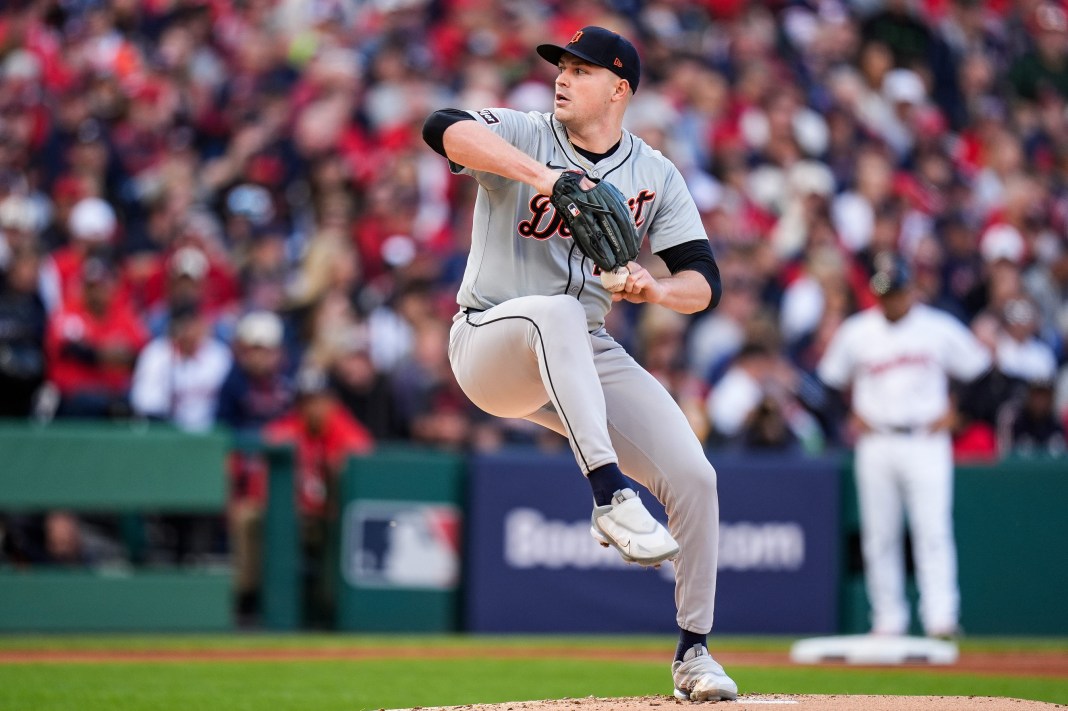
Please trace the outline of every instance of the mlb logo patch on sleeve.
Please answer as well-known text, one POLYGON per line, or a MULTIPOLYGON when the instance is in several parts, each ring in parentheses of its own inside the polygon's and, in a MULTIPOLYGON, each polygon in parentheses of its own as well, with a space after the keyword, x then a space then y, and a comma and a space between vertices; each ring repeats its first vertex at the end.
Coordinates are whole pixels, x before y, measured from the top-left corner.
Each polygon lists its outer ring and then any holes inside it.
POLYGON ((489 109, 478 110, 477 115, 480 117, 488 124, 495 124, 500 123, 500 119, 494 115, 489 109))

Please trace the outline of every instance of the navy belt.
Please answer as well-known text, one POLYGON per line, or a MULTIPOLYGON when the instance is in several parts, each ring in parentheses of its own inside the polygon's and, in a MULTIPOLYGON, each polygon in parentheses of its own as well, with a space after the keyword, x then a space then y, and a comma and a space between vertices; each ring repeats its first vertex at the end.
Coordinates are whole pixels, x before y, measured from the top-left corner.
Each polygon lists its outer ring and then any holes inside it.
POLYGON ((927 428, 922 426, 895 425, 876 428, 876 431, 884 433, 904 435, 922 434, 927 432, 927 428))

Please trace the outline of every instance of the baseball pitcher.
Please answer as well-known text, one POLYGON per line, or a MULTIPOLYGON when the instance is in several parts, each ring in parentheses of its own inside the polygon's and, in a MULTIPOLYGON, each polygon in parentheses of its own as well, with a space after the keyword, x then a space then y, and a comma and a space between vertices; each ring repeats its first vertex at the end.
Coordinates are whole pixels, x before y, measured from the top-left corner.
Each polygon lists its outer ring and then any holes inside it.
POLYGON ((566 436, 579 466, 590 482, 594 500, 590 532, 599 543, 616 548, 625 560, 645 566, 674 560, 680 641, 672 667, 676 697, 698 701, 736 698, 737 686, 707 652, 707 636, 713 623, 718 541, 718 503, 715 471, 675 400, 606 332, 603 319, 615 300, 658 304, 686 314, 714 307, 721 293, 719 273, 695 205, 675 165, 622 127, 623 115, 640 80, 639 56, 628 39, 593 25, 576 32, 566 46, 539 45, 538 54, 558 68, 552 113, 522 113, 502 108, 437 111, 426 120, 423 139, 450 162, 451 169, 478 181, 471 247, 450 337, 449 357, 459 385, 477 406, 496 416, 528 419, 566 436), (670 533, 647 512, 628 477, 642 483, 666 508, 670 533), (633 260, 645 239, 672 274, 658 279, 633 260))

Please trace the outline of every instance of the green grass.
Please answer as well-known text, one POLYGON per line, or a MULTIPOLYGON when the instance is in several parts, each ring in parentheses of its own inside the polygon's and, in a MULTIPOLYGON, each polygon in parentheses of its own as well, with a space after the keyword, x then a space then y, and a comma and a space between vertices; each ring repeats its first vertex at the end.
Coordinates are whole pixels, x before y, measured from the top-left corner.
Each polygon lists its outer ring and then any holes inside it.
MULTIPOLYGON (((668 662, 606 662, 577 659, 483 658, 284 661, 224 661, 129 663, 0 664, 0 711, 170 711, 242 711, 246 709, 338 711, 569 697, 669 694, 668 662)), ((265 649, 314 650, 376 648, 385 645, 421 646, 470 653, 487 648, 548 648, 564 646, 602 650, 615 647, 630 651, 662 651, 669 657, 674 641, 665 637, 435 637, 323 635, 234 635, 208 636, 0 636, 0 650, 101 650, 108 651, 169 650, 173 651, 265 649)), ((1068 679, 981 676, 920 668, 856 669, 837 667, 793 667, 775 668, 734 666, 729 669, 744 693, 805 693, 1005 696, 1068 704, 1068 679)), ((985 650, 1068 650, 1066 640, 970 640, 962 646, 985 650)), ((749 637, 716 639, 716 649, 787 651, 790 639, 749 637)))

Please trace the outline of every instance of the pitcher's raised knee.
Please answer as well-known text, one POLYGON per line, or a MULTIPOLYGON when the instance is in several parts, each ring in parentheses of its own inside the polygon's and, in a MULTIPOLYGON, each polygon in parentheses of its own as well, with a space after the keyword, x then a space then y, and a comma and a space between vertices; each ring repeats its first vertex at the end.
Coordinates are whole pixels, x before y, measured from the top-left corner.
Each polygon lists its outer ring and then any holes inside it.
POLYGON ((551 323, 563 326, 580 328, 584 333, 588 332, 586 324, 586 314, 583 305, 576 299, 567 295, 552 295, 546 296, 530 297, 530 308, 529 314, 538 324, 551 323))

